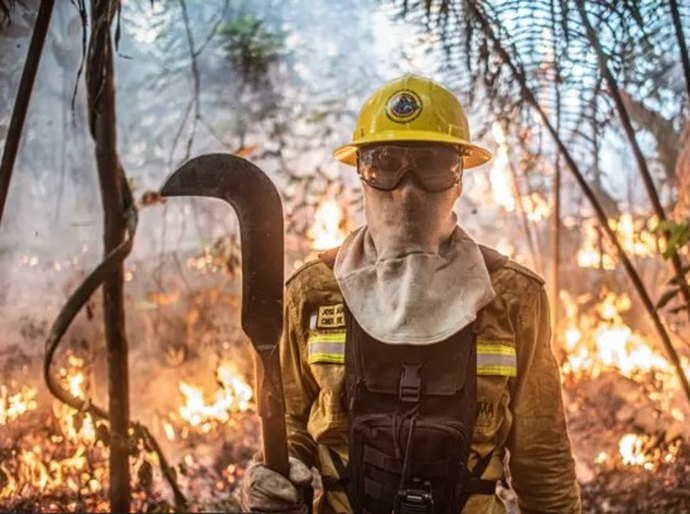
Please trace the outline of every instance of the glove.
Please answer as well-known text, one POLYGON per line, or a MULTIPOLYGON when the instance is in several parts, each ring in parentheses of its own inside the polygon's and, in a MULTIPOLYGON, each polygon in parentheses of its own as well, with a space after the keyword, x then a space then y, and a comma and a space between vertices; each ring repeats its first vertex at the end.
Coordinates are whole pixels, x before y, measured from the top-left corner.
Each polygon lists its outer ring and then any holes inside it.
POLYGON ((240 503, 243 509, 254 512, 261 512, 306 513, 308 509, 304 502, 302 489, 310 485, 312 481, 312 474, 310 469, 298 459, 290 457, 289 480, 278 473, 269 469, 262 463, 252 462, 247 469, 240 484, 240 503))

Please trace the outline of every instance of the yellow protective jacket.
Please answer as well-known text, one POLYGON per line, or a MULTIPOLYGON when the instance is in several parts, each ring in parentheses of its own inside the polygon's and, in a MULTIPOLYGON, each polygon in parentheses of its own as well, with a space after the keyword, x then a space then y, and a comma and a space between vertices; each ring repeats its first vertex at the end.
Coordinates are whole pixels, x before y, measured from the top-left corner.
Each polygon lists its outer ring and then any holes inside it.
MULTIPOLYGON (((496 297, 480 314, 477 342, 477 366, 478 414, 474 431, 469 465, 470 471, 479 458, 495 450, 489 465, 481 478, 488 480, 498 480, 504 477, 504 456, 508 449, 512 485, 517 494, 521 513, 580 513, 581 506, 562 402, 558 367, 550 346, 551 333, 548 302, 541 278, 515 262, 499 260, 500 264, 492 268, 491 261, 497 262, 498 252, 483 247, 496 297)), ((349 423, 344 398, 344 353, 345 331, 341 313, 343 298, 332 269, 319 259, 304 265, 291 276, 286 285, 284 328, 281 351, 289 447, 290 453, 307 464, 316 466, 327 483, 339 477, 329 452, 336 451, 347 462, 349 423)), ((343 489, 325 489, 315 507, 315 512, 326 514, 352 512, 343 489)), ((472 495, 462 513, 504 514, 507 510, 498 496, 472 495)))

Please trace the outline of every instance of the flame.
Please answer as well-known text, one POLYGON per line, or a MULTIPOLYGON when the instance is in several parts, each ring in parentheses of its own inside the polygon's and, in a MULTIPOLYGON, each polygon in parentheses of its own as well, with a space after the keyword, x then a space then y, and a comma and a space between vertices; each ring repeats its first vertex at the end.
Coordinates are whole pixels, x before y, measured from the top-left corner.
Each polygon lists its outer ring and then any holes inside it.
POLYGON ((46 495, 61 491, 66 488, 75 495, 92 495, 103 490, 102 484, 105 477, 107 464, 104 459, 88 458, 86 446, 78 446, 72 456, 61 457, 51 449, 47 449, 37 443, 31 446, 20 450, 17 458, 14 462, 14 470, 9 469, 9 466, 2 465, 2 470, 10 479, 6 485, 0 492, 0 498, 10 498, 38 493, 46 495))
MULTIPOLYGON (((40 511, 75 511, 106 512, 110 510, 107 498, 108 478, 109 433, 106 425, 94 418, 87 411, 78 411, 58 402, 37 402, 38 390, 30 386, 17 387, 12 382, 0 386, 0 426, 3 431, 3 456, 0 460, 0 505, 13 510, 19 505, 35 505, 38 501, 40 511), (15 421, 16 427, 5 428, 15 421)), ((253 391, 231 363, 221 362, 215 371, 219 390, 207 397, 194 383, 179 384, 182 389, 186 388, 185 404, 179 411, 193 417, 178 432, 172 420, 164 420, 162 424, 166 436, 172 441, 182 439, 193 430, 208 432, 215 425, 229 420, 232 414, 252 409, 253 391)), ((137 442, 131 458, 132 484, 132 511, 144 512, 165 504, 161 474, 153 467, 158 459, 143 442, 137 439, 136 430, 130 430, 129 444, 137 442)), ((85 400, 93 395, 87 359, 69 353, 56 368, 55 379, 63 389, 74 397, 85 400)), ((217 492, 225 491, 239 480, 243 472, 241 466, 234 464, 213 472, 219 478, 213 486, 217 492)), ((192 465, 197 474, 207 471, 189 455, 184 462, 192 465)))
POLYGON ((616 263, 613 257, 607 253, 601 253, 600 248, 600 236, 596 220, 590 219, 588 220, 583 220, 581 227, 584 239, 578 251, 576 258, 579 267, 586 268, 602 268, 606 270, 612 270, 616 268, 616 263))
POLYGON ((337 201, 330 199, 324 199, 319 203, 314 216, 314 223, 308 234, 313 240, 312 246, 314 250, 325 250, 339 246, 347 236, 347 224, 344 218, 344 213, 342 207, 337 201))
POLYGON ((37 408, 37 404, 36 400, 37 392, 36 388, 24 386, 19 392, 10 395, 6 386, 2 385, 0 388, 0 426, 6 424, 19 418, 24 414, 37 408))
POLYGON ((618 442, 619 454, 624 465, 637 466, 642 467, 647 470, 652 471, 658 468, 659 464, 674 462, 680 449, 680 441, 672 442, 664 450, 653 442, 652 438, 644 434, 626 433, 618 442))
POLYGON ((200 429, 204 433, 208 433, 214 428, 216 423, 225 423, 229 421, 233 413, 246 411, 250 408, 253 395, 252 389, 243 379, 231 363, 223 363, 216 369, 216 377, 221 388, 214 392, 210 400, 206 398, 202 389, 183 381, 179 383, 179 388, 185 398, 185 403, 178 410, 179 416, 189 424, 200 429))
POLYGON ((618 443, 619 451, 623 464, 632 465, 644 466, 647 464, 651 464, 648 460, 647 454, 645 456, 644 448, 648 440, 647 436, 628 433, 621 438, 618 443))
POLYGON ((515 246, 505 239, 501 239, 495 244, 495 249, 502 254, 507 256, 511 258, 515 258, 516 254, 516 250, 515 246))
MULTIPOLYGON (((643 257, 653 257, 659 255, 664 249, 663 242, 658 239, 651 229, 658 224, 658 218, 654 216, 647 218, 640 218, 636 219, 626 213, 617 218, 611 218, 607 221, 614 231, 622 247, 628 254, 643 257)), ((577 255, 578 266, 583 267, 602 268, 606 270, 612 270, 616 268, 617 260, 616 251, 605 237, 600 237, 598 220, 591 218, 582 220, 581 225, 583 241, 577 255)), ((568 224, 573 225, 572 219, 568 224)))
MULTIPOLYGON (((96 423, 89 414, 77 411, 63 404, 56 404, 53 409, 53 422, 41 423, 36 431, 24 435, 15 442, 14 458, 6 460, 0 466, 0 472, 6 479, 0 491, 0 498, 15 499, 26 497, 64 495, 66 491, 75 496, 90 497, 102 495, 107 471, 107 450, 102 443, 96 443, 96 423)), ((84 400, 87 396, 87 380, 83 369, 84 360, 70 354, 65 365, 58 370, 58 379, 61 385, 73 395, 84 400)), ((36 409, 35 389, 26 388, 22 401, 7 402, 11 406, 25 405, 23 409, 7 409, 8 413, 16 412, 36 409)), ((107 510, 107 502, 94 499, 94 503, 89 503, 89 510, 107 510)), ((7 398, 19 398, 19 394, 7 398)), ((75 502, 73 510, 78 508, 75 502)), ((3 385, 0 390, 6 390, 3 385)))
POLYGON ((625 324, 622 315, 632 307, 632 301, 626 293, 619 295, 607 291, 594 309, 596 314, 578 314, 577 304, 567 292, 562 291, 560 297, 566 303, 567 323, 565 334, 565 349, 569 352, 563 366, 563 373, 577 375, 586 373, 597 377, 604 369, 615 369, 628 378, 634 378, 638 374, 653 371, 660 371, 673 375, 674 371, 670 363, 641 335, 625 324))
POLYGON ((492 124, 492 133, 498 145, 492 168, 490 172, 490 180, 493 198, 494 203, 503 207, 509 212, 516 210, 516 204, 512 188, 513 181, 508 172, 509 160, 508 151, 508 147, 504 131, 499 121, 492 124))
MULTIPOLYGON (((648 396, 665 412, 670 412, 672 417, 679 421, 684 421, 686 415, 674 405, 674 399, 682 387, 675 368, 647 339, 625 324, 622 314, 631 308, 631 300, 626 294, 617 295, 608 291, 595 308, 579 313, 577 302, 566 292, 562 291, 560 296, 564 303, 567 314, 564 346, 567 353, 561 368, 563 381, 576 379, 586 376, 595 378, 607 370, 612 370, 632 380, 648 382, 650 375, 655 383, 655 389, 648 392, 648 396)), ((690 360, 682 355, 679 361, 684 373, 690 377, 690 360)))
POLYGON ((174 441, 176 437, 173 425, 169 422, 163 422, 163 427, 165 434, 169 441, 174 441))
POLYGON ((522 200, 524 209, 527 217, 530 221, 538 222, 551 217, 552 209, 548 202, 544 197, 537 193, 534 192, 529 195, 524 196, 522 200))
POLYGON ((610 458, 609 453, 603 451, 598 453, 595 459, 595 463, 600 464, 605 462, 609 460, 610 458))
MULTIPOLYGON (((89 413, 80 413, 68 405, 60 403, 54 409, 54 413, 59 423, 62 432, 68 441, 91 444, 96 441, 96 432, 95 421, 89 413)), ((87 383, 83 369, 84 365, 84 360, 71 354, 68 358, 68 366, 59 368, 58 375, 62 384, 73 396, 82 400, 86 399, 87 383)))

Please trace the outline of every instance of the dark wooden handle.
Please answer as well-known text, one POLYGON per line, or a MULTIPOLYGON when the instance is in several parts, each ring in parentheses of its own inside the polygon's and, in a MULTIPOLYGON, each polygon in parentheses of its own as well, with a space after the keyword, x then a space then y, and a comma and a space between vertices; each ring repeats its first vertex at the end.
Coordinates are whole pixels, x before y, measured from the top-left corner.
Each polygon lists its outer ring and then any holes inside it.
POLYGON ((263 455, 264 462, 267 467, 279 473, 287 478, 289 474, 288 450, 281 373, 278 346, 276 345, 271 351, 257 351, 256 366, 256 394, 258 401, 258 413, 261 419, 263 455))

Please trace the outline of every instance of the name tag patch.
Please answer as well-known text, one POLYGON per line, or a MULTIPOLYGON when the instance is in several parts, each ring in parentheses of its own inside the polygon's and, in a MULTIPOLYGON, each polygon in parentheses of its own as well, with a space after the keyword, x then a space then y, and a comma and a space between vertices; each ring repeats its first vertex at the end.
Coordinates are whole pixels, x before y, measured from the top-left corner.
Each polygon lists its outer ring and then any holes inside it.
POLYGON ((345 328, 344 311, 344 306, 341 302, 341 304, 322 306, 319 307, 316 319, 316 329, 345 328))
POLYGON ((344 309, 343 303, 339 304, 320 306, 317 311, 310 318, 310 327, 307 345, 307 363, 327 363, 344 364, 346 334, 345 330, 344 309))

